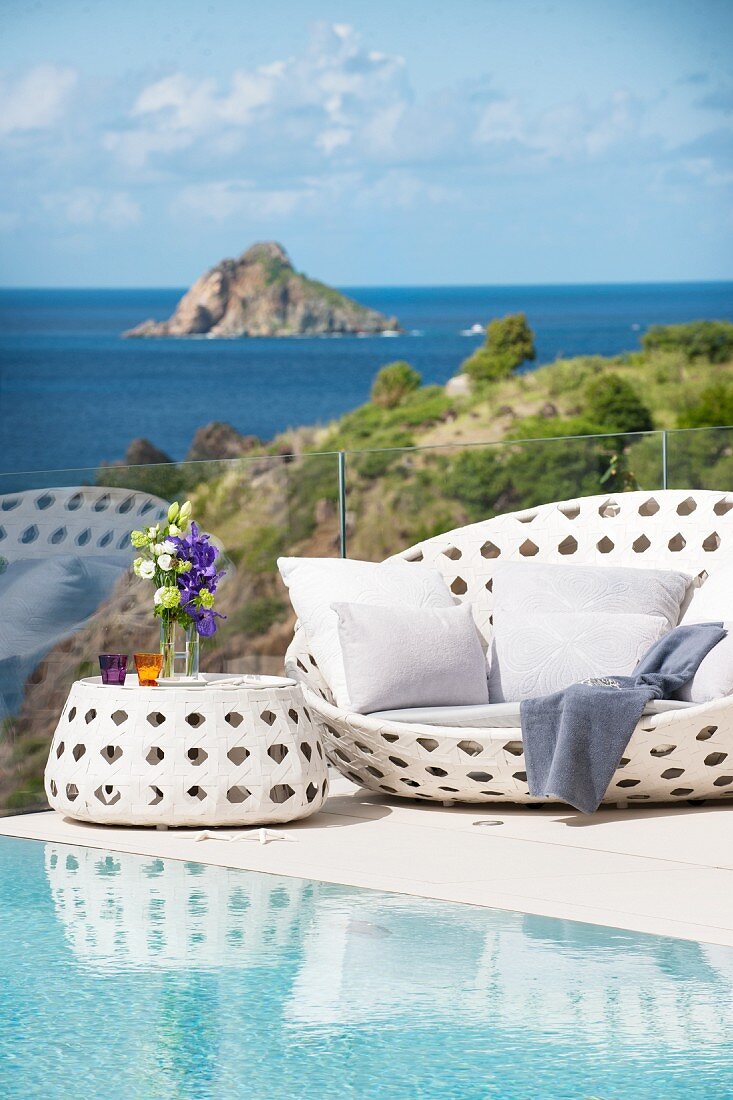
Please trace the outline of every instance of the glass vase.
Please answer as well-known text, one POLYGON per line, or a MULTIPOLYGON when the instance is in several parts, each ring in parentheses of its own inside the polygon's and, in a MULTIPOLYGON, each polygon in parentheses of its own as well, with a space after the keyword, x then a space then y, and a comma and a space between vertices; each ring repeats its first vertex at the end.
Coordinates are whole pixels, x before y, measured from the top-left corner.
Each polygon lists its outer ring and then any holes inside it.
POLYGON ((200 647, 200 638, 193 624, 186 629, 185 662, 185 674, 187 678, 198 679, 199 675, 200 647))
POLYGON ((176 624, 174 619, 161 618, 160 627, 160 649, 162 657, 162 666, 160 674, 163 678, 170 678, 174 676, 175 660, 175 628, 176 624))

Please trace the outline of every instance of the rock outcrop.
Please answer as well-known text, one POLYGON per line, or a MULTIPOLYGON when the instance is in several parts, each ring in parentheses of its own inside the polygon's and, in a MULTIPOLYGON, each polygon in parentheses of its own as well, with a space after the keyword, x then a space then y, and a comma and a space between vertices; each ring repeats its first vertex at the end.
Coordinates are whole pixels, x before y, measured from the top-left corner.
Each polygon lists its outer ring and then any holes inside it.
POLYGON ((175 337, 198 336, 221 337, 317 335, 366 333, 373 334, 398 329, 398 321, 362 306, 338 291, 295 271, 285 250, 276 242, 263 242, 251 246, 239 259, 226 259, 199 278, 181 300, 169 320, 160 322, 149 320, 124 333, 125 337, 175 337))
POLYGON ((241 434, 229 423, 214 421, 198 429, 193 440, 185 461, 194 461, 228 459, 234 459, 250 453, 255 449, 262 446, 262 442, 257 436, 241 434))
POLYGON ((132 440, 128 447, 122 463, 113 463, 113 465, 133 466, 157 464, 170 464, 174 461, 171 457, 148 440, 142 437, 132 440))

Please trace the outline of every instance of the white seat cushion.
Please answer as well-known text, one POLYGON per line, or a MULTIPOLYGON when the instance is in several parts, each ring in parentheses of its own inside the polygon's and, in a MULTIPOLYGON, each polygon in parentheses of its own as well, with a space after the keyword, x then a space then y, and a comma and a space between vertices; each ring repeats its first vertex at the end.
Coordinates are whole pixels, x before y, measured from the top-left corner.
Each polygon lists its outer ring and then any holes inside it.
MULTIPOLYGON (((371 713, 370 717, 390 721, 408 723, 412 725, 431 725, 458 728, 479 728, 483 729, 500 728, 520 728, 520 702, 479 705, 404 709, 371 713)), ((696 704, 672 700, 654 700, 646 706, 643 713, 648 716, 671 710, 683 709, 696 704)))

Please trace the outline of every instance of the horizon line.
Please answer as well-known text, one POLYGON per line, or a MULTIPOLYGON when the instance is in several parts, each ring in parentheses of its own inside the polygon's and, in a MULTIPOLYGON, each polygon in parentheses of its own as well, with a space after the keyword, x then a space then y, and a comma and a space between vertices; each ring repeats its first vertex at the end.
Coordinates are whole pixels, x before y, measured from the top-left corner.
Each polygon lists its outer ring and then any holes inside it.
MULTIPOLYGON (((712 285, 733 285, 733 275, 723 278, 656 279, 632 280, 605 280, 578 282, 574 281, 484 283, 480 282, 461 282, 438 283, 431 282, 399 283, 354 283, 326 284, 343 291, 354 290, 462 289, 508 289, 600 287, 626 287, 712 285)), ((193 284, 174 286, 170 284, 98 284, 10 284, 0 283, 0 291, 117 291, 130 290, 187 291, 193 284)))

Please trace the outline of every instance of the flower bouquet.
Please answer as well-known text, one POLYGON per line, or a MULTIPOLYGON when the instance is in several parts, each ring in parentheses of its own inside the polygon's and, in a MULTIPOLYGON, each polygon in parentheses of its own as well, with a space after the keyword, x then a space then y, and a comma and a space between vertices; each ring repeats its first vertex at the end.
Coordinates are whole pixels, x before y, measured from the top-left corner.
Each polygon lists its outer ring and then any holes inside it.
POLYGON ((135 576, 154 582, 154 614, 161 622, 161 652, 163 656, 162 677, 172 677, 174 669, 175 629, 177 623, 186 631, 186 677, 198 676, 198 640, 200 636, 211 637, 217 630, 217 620, 225 617, 214 610, 215 592, 224 573, 217 570, 218 550, 211 543, 211 536, 200 531, 196 523, 191 520, 192 502, 186 501, 183 505, 173 502, 169 508, 167 522, 131 532, 131 543, 141 554, 132 562, 135 576))

